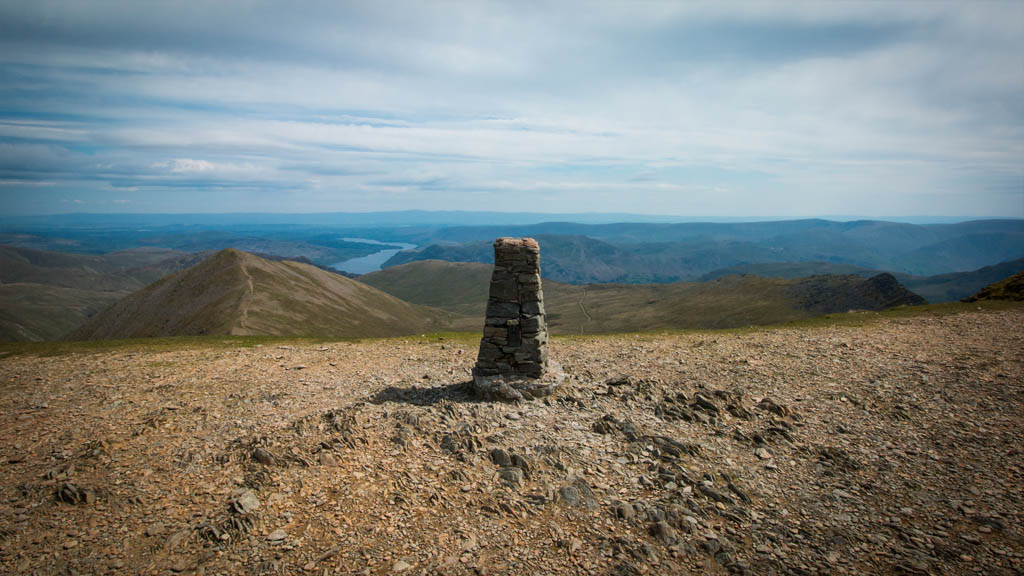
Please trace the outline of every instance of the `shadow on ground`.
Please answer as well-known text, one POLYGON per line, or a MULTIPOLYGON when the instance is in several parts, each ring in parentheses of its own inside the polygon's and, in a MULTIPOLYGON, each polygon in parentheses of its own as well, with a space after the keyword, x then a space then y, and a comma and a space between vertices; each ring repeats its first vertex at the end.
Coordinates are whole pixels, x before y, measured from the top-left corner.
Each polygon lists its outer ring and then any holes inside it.
POLYGON ((449 384, 437 387, 412 387, 402 388, 393 386, 384 389, 372 396, 369 401, 375 404, 381 404, 389 402, 405 403, 420 406, 432 406, 444 400, 462 403, 471 403, 484 402, 483 398, 477 397, 472 380, 463 382, 449 384))

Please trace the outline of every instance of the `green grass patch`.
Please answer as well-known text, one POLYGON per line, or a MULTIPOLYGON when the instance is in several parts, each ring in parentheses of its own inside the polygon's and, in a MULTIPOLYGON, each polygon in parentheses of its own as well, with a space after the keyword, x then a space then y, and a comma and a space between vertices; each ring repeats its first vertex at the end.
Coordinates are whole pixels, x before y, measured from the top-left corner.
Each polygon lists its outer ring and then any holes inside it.
MULTIPOLYGON (((0 343, 0 358, 24 355, 47 357, 65 355, 110 352, 157 352, 187 349, 230 349, 277 345, 308 345, 344 342, 380 342, 441 343, 448 342, 469 345, 478 344, 480 332, 438 332, 378 339, 361 338, 254 336, 192 336, 68 342, 18 342, 0 343)), ((629 336, 642 340, 650 340, 667 335, 713 333, 711 334, 746 333, 783 328, 807 328, 837 326, 861 326, 887 319, 908 318, 925 316, 938 317, 968 312, 981 313, 1008 310, 1024 310, 1024 302, 991 300, 968 303, 954 302, 895 308, 879 312, 861 311, 826 315, 778 324, 718 329, 673 329, 636 332, 551 335, 552 340, 568 341, 629 336)), ((153 362, 153 366, 171 363, 153 362)))
POLYGON ((209 336, 187 336, 87 341, 25 342, 14 342, 0 343, 0 358, 23 355, 46 357, 74 354, 101 353, 114 351, 123 352, 154 352, 173 351, 185 349, 230 349, 272 345, 285 345, 318 344, 334 342, 358 342, 357 338, 327 338, 264 336, 236 336, 213 335, 209 336))

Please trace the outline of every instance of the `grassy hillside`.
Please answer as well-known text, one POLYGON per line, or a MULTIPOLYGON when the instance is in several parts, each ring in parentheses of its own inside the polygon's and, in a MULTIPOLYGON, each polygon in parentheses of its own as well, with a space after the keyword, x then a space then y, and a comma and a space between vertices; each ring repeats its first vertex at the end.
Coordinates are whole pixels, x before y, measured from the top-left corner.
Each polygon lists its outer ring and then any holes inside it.
POLYGON ((549 323, 554 333, 584 333, 644 331, 670 329, 729 328, 790 322, 824 314, 854 310, 881 310, 892 306, 922 304, 923 300, 907 292, 892 279, 865 279, 855 276, 823 276, 794 280, 748 276, 731 276, 708 282, 636 285, 611 284, 578 286, 547 282, 544 286, 549 323))
MULTIPOLYGON (((749 276, 732 276, 701 283, 625 284, 601 284, 573 285, 545 279, 543 288, 549 325, 553 333, 591 333, 696 328, 726 328, 794 321, 818 315, 855 309, 878 310, 893 306, 921 304, 923 300, 905 289, 889 274, 866 279, 852 275, 839 276, 820 276, 795 280, 749 276)), ((491 267, 483 264, 424 261, 397 266, 365 276, 368 283, 409 301, 472 316, 481 321, 485 310, 491 267)))
POLYGON ((168 274, 195 264, 202 256, 162 249, 138 249, 101 255, 52 252, 0 245, 0 333, 0 340, 50 340, 62 337, 93 315, 130 293, 168 274))
POLYGON ((186 270, 165 278, 122 300, 90 320, 72 335, 72 339, 99 339, 211 334, 359 337, 389 336, 441 330, 452 326, 452 314, 410 304, 361 283, 307 264, 287 261, 273 262, 235 250, 224 250, 186 270))
MULTIPOLYGON (((191 253, 155 248, 144 248, 101 254, 83 254, 54 252, 0 245, 0 340, 51 340, 65 337, 92 316, 130 294, 164 277, 195 265, 214 254, 210 252, 191 253)), ((202 311, 196 311, 196 319, 174 328, 190 333, 216 333, 224 328, 216 323, 220 313, 219 308, 204 319, 202 311)), ((229 287, 233 279, 210 276, 211 287, 224 279, 229 287)), ((153 319, 143 315, 136 333, 142 330, 141 323, 153 319)), ((314 327, 319 331, 330 333, 324 326, 314 327)), ((295 304, 295 308, 302 311, 302 305, 295 304)), ((327 272, 327 277, 333 278, 335 274, 327 272)), ((220 303, 229 304, 230 298, 220 303)), ((191 304, 181 304, 187 309, 191 304)))
POLYGON ((190 256, 177 251, 160 249, 143 249, 110 253, 105 255, 78 254, 44 251, 0 245, 0 283, 30 283, 97 291, 116 291, 135 290, 145 286, 153 275, 169 268, 168 264, 190 256))
POLYGON ((1024 272, 1020 272, 988 286, 969 298, 965 299, 966 302, 973 302, 991 300, 996 300, 1015 301, 1019 302, 1024 301, 1024 272))
POLYGON ((991 266, 987 266, 973 271, 952 273, 930 276, 910 276, 896 275, 897 279, 911 290, 925 298, 930 302, 943 302, 956 301, 969 297, 988 285, 1024 270, 1024 257, 991 266))
POLYGON ((702 282, 712 280, 731 275, 751 275, 775 278, 798 278, 818 275, 831 274, 844 275, 853 274, 868 277, 878 274, 880 271, 847 264, 817 261, 808 262, 779 262, 744 264, 718 269, 703 275, 697 280, 702 282))
POLYGON ((602 284, 580 286, 546 282, 544 286, 549 325, 553 333, 587 333, 640 331, 695 328, 727 328, 755 324, 783 322, 801 317, 786 306, 784 293, 778 282, 761 279, 731 277, 710 283, 647 284, 642 285, 602 284), (752 292, 736 289, 741 284, 743 288, 758 290, 758 298, 750 298, 752 292))
POLYGON ((31 341, 52 340, 60 338, 79 326, 89 317, 106 308, 119 298, 125 296, 127 292, 110 292, 86 290, 30 283, 0 284, 0 341, 31 341))
POLYGON ((454 313, 469 316, 482 317, 488 296, 489 284, 493 266, 488 264, 471 262, 446 262, 434 260, 426 260, 393 267, 361 276, 359 281, 382 290, 405 301, 447 310, 454 313))

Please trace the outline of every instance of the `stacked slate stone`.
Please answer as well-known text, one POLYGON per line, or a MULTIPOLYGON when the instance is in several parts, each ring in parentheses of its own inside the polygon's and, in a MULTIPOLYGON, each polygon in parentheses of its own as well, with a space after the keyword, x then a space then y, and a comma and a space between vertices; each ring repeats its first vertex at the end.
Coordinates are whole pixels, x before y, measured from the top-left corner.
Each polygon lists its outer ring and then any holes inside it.
POLYGON ((492 275, 484 330, 476 365, 473 372, 478 390, 514 398, 523 395, 537 396, 549 393, 554 386, 551 382, 530 382, 544 377, 549 366, 546 347, 548 337, 545 319, 540 273, 540 254, 538 242, 531 238, 499 238, 494 242, 495 266, 492 275))

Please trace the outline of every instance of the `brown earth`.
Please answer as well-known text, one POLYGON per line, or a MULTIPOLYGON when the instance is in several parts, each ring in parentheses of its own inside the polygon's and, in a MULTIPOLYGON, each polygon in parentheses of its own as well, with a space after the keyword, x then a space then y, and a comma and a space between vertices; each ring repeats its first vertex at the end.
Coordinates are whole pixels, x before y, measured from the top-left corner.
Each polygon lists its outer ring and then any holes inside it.
POLYGON ((553 397, 520 405, 480 402, 467 389, 476 339, 417 339, 231 348, 202 345, 180 350, 146 346, 45 357, 22 355, 0 358, 0 572, 16 574, 295 574, 448 574, 689 574, 734 572, 760 574, 1020 574, 1024 567, 1024 460, 1020 441, 1024 409, 1024 309, 936 317, 891 318, 860 327, 781 328, 742 332, 555 338, 550 353, 570 375, 569 383, 553 397))

